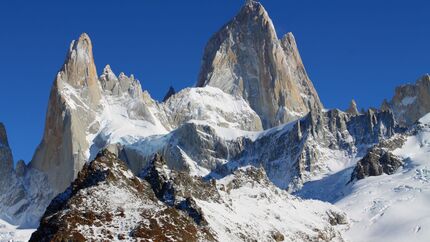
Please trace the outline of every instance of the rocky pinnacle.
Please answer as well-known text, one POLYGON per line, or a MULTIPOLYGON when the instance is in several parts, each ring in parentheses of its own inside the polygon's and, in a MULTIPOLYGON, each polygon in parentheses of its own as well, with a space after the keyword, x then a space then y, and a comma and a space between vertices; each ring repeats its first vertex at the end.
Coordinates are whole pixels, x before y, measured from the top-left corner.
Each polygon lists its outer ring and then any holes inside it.
POLYGON ((93 56, 91 40, 88 35, 84 33, 80 36, 78 40, 71 43, 66 59, 53 84, 50 95, 46 117, 44 134, 41 142, 36 151, 30 164, 30 166, 46 173, 52 186, 56 192, 62 192, 73 180, 88 158, 87 153, 89 145, 86 139, 87 134, 94 132, 94 126, 97 126, 97 122, 94 122, 94 115, 100 103, 102 89, 99 83, 93 56))
POLYGON ((236 16, 220 30, 212 36, 205 48, 200 72, 196 86, 201 87, 206 85, 217 87, 229 94, 242 96, 259 115, 263 123, 264 128, 268 128, 291 121, 303 116, 311 110, 320 109, 322 105, 312 83, 308 78, 297 48, 294 36, 290 33, 279 40, 271 19, 262 5, 255 1, 247 1, 236 16))

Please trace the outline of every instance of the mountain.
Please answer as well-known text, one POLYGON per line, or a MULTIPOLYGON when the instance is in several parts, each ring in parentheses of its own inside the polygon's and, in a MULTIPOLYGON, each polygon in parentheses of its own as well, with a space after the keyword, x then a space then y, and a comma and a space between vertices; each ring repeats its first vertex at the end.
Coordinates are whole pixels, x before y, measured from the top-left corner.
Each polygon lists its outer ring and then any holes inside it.
POLYGON ((34 227, 38 225, 39 219, 52 198, 54 194, 47 182, 47 177, 42 173, 25 165, 23 161, 18 162, 14 169, 14 162, 11 149, 8 140, 5 126, 0 122, 0 220, 4 220, 9 223, 15 225, 19 225, 23 228, 34 227))
POLYGON ((329 202, 347 212, 351 220, 351 228, 344 233, 346 239, 353 241, 426 241, 429 236, 430 220, 428 216, 430 210, 426 205, 429 201, 430 190, 428 186, 430 179, 430 172, 428 168, 428 157, 430 153, 429 145, 430 141, 430 114, 427 114, 405 132, 394 136, 369 149, 366 155, 357 164, 321 179, 307 183, 296 195, 306 199, 316 199, 329 202), (373 173, 360 173, 365 176, 357 176, 367 162, 372 164, 370 171, 377 171, 373 173), (390 163, 395 165, 385 165, 390 163), (391 160, 395 162, 386 162, 391 160))
POLYGON ((62 191, 75 177, 85 162, 88 156, 87 151, 89 144, 85 137, 87 133, 93 133, 97 123, 94 123, 94 110, 99 106, 101 99, 100 86, 98 79, 93 57, 91 41, 87 35, 83 33, 78 40, 71 43, 64 65, 58 73, 51 90, 48 106, 45 124, 45 129, 42 140, 35 153, 30 165, 31 167, 46 173, 52 186, 56 192, 62 191), (75 92, 78 88, 81 92, 75 92))
POLYGON ((414 84, 407 84, 397 87, 395 91, 395 95, 393 97, 390 101, 384 101, 382 108, 392 109, 396 116, 397 121, 404 126, 409 126, 416 122, 420 118, 429 112, 430 112, 430 76, 427 74, 418 79, 414 84))
POLYGON ((263 6, 255 1, 247 1, 237 15, 220 30, 212 36, 205 48, 200 72, 196 86, 210 86, 217 87, 229 94, 242 96, 256 112, 260 116, 264 128, 269 128, 292 121, 305 115, 312 110, 317 110, 323 108, 318 95, 304 68, 294 37, 291 33, 286 34, 282 39, 278 39, 273 23, 263 6))
POLYGON ((137 239, 163 241, 223 241, 264 240, 289 241, 298 240, 343 241, 339 231, 347 222, 345 215, 329 204, 313 201, 302 201, 275 187, 267 180, 263 171, 253 168, 239 171, 230 177, 219 181, 205 181, 197 177, 191 177, 186 173, 169 170, 161 156, 156 155, 141 174, 142 179, 133 175, 123 162, 117 159, 114 154, 104 149, 92 162, 85 165, 77 178, 65 192, 57 196, 50 204, 41 220, 41 224, 29 241, 56 241, 72 239, 78 241, 95 240, 103 238, 113 240, 132 240, 137 239), (278 217, 271 223, 267 223, 267 218, 278 217), (290 223, 290 227, 283 226, 290 223))
POLYGON ((380 109, 371 108, 359 112, 354 99, 347 110, 324 109, 302 63, 293 34, 288 34, 279 40, 267 12, 260 3, 248 0, 236 16, 211 38, 206 48, 197 86, 175 91, 171 88, 162 102, 153 99, 134 75, 116 74, 110 65, 106 65, 98 76, 94 59, 92 42, 86 33, 71 43, 64 63, 53 83, 49 99, 44 133, 40 144, 28 166, 22 161, 14 162, 4 126, 0 124, 0 240, 25 236, 24 228, 34 228, 31 241, 86 240, 223 241, 342 241, 418 240, 424 242, 428 232, 427 187, 428 174, 427 168, 429 121, 427 99, 430 95, 428 74, 415 83, 398 87, 392 101, 385 101, 380 109))
POLYGON ((109 65, 105 67, 101 76, 97 77, 92 50, 91 40, 87 34, 83 34, 77 41, 73 41, 69 50, 65 63, 57 76, 52 88, 48 106, 44 136, 31 161, 30 166, 47 174, 52 187, 58 193, 64 190, 87 161, 95 156, 99 150, 111 144, 121 143, 125 145, 149 136, 166 134, 190 120, 203 120, 214 125, 245 130, 262 130, 261 120, 242 98, 231 96, 213 87, 185 89, 170 98, 163 103, 159 103, 152 99, 148 92, 142 90, 140 83, 133 75, 129 77, 122 73, 117 77, 109 65))

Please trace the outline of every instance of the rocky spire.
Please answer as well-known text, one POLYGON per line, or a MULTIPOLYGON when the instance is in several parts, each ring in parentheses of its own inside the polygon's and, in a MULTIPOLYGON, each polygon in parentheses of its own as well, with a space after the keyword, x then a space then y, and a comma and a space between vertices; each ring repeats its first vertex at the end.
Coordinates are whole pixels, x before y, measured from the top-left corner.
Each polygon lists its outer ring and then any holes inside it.
POLYGON ((263 6, 255 1, 247 1, 237 15, 210 39, 205 49, 200 72, 196 86, 200 87, 207 85, 217 87, 230 94, 242 96, 261 118, 265 129, 276 125, 294 120, 306 114, 311 109, 319 110, 322 106, 318 96, 312 84, 307 75, 296 46, 295 39, 291 33, 286 35, 282 40, 278 39, 273 23, 263 6))
POLYGON ((88 153, 89 145, 87 139, 87 135, 97 131, 98 123, 95 119, 95 114, 99 109, 102 89, 99 83, 93 56, 91 40, 88 35, 83 33, 77 41, 72 41, 66 59, 53 84, 50 95, 46 117, 44 134, 41 142, 36 151, 30 164, 30 167, 40 170, 46 173, 52 186, 56 192, 62 192, 73 180, 88 158, 88 153))
POLYGON ((92 45, 91 41, 89 37, 86 33, 83 33, 76 42, 76 40, 72 41, 64 64, 59 74, 58 78, 76 88, 88 88, 88 98, 91 104, 95 105, 99 104, 101 94, 100 93, 100 89, 96 67, 94 61, 92 49, 92 45))
POLYGON ((176 93, 175 89, 171 86, 170 86, 167 93, 165 95, 163 99, 163 102, 167 101, 172 95, 176 94, 176 93))
POLYGON ((3 123, 0 123, 0 184, 2 179, 7 179, 13 170, 13 159, 11 150, 9 146, 7 135, 5 127, 3 123))
POLYGON ((350 103, 350 105, 348 109, 345 111, 349 114, 353 116, 356 116, 360 114, 358 110, 357 105, 354 99, 352 99, 350 103))
POLYGON ((119 92, 118 78, 113 72, 109 64, 107 65, 106 65, 101 76, 100 77, 100 82, 103 90, 108 91, 109 91, 114 94, 118 94, 119 92))

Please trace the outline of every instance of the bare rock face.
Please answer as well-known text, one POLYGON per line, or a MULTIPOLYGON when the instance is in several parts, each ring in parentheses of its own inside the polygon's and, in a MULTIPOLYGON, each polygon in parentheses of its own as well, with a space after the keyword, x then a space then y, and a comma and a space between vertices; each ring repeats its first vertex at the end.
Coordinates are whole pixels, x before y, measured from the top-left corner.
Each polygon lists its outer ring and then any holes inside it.
POLYGON ((196 86, 201 87, 206 85, 217 87, 229 94, 242 96, 260 117, 264 128, 269 128, 302 117, 312 109, 320 109, 322 105, 311 81, 309 80, 297 49, 296 43, 292 34, 287 34, 282 40, 278 39, 273 24, 266 11, 260 3, 253 1, 247 1, 238 14, 210 39, 205 49, 201 69, 196 86))
POLYGON ((82 34, 78 40, 72 42, 64 64, 62 68, 57 75, 50 94, 43 138, 34 155, 30 166, 44 172, 48 175, 50 183, 56 192, 60 192, 64 190, 76 176, 88 157, 88 151, 89 145, 86 139, 87 133, 92 133, 98 124, 94 120, 94 114, 100 105, 101 95, 101 88, 99 84, 93 57, 91 41, 87 34, 82 34))
POLYGON ((395 94, 392 99, 388 102, 384 102, 382 108, 390 108, 393 112, 397 120, 401 125, 405 126, 409 126, 414 123, 420 118, 429 112, 430 112, 430 75, 426 74, 418 80, 413 84, 408 84, 397 87, 395 91, 395 94))
POLYGON ((397 169, 403 165, 403 160, 397 156, 392 153, 393 150, 402 146, 407 139, 403 135, 398 135, 386 140, 385 140, 374 146, 369 149, 366 154, 362 159, 358 161, 356 166, 351 176, 351 181, 363 179, 369 176, 378 176, 384 174, 384 173, 390 175, 397 171, 397 169))
POLYGON ((6 180, 9 176, 13 169, 13 161, 12 152, 9 146, 7 135, 5 127, 2 122, 1 124, 0 122, 0 179, 4 179, 6 180))

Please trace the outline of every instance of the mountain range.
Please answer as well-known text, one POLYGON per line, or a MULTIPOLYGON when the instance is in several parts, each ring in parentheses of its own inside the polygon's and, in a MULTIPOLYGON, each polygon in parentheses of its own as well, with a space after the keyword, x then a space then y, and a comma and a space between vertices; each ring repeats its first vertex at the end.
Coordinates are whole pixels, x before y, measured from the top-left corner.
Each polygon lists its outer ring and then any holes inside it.
POLYGON ((429 186, 430 170, 427 157, 430 152, 430 76, 426 74, 414 83, 396 87, 392 100, 382 100, 381 107, 359 111, 353 99, 348 110, 325 109, 305 69, 292 32, 279 38, 267 12, 259 2, 247 0, 237 15, 210 38, 204 51, 201 68, 195 86, 176 91, 171 86, 162 102, 153 99, 133 75, 115 74, 110 65, 106 65, 99 76, 94 60, 92 40, 85 33, 70 44, 64 63, 53 82, 49 98, 43 137, 30 162, 18 161, 15 166, 5 127, 0 122, 0 240, 61 241, 376 241, 426 241, 430 236, 429 186))

